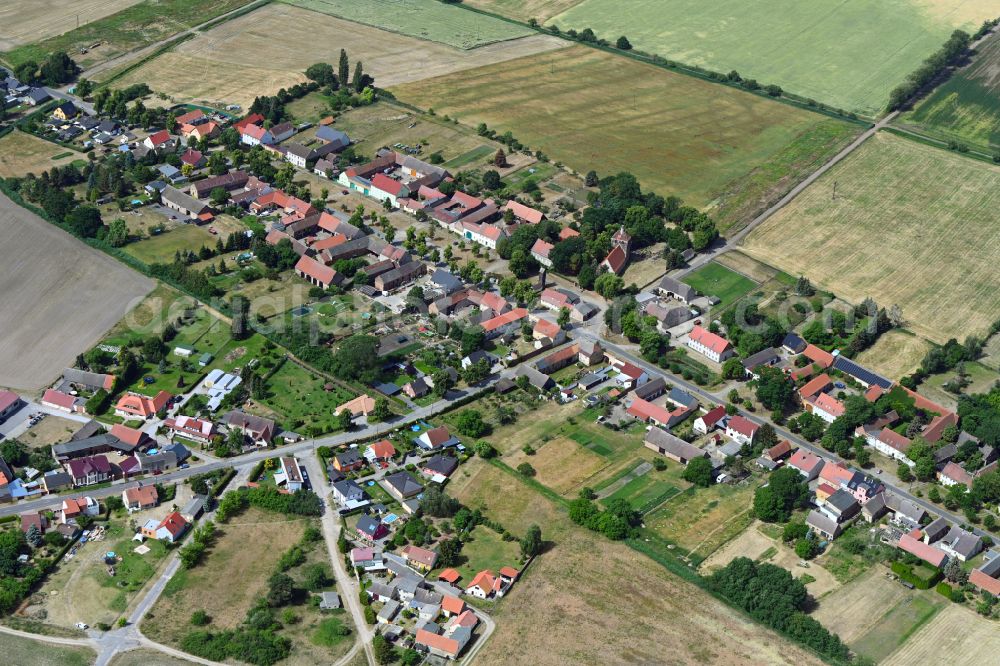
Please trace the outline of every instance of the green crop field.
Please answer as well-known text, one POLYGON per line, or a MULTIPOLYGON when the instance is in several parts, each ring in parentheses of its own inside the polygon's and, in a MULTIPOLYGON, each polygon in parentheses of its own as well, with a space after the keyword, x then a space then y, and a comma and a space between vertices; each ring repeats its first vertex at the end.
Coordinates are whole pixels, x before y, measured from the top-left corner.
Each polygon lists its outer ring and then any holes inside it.
POLYGON ((754 281, 732 270, 714 262, 711 262, 684 277, 682 281, 693 287, 703 294, 717 297, 721 299, 720 308, 724 307, 744 296, 754 289, 758 285, 754 281))
POLYGON ((534 34, 533 30, 509 22, 463 10, 435 0, 280 0, 286 3, 397 33, 441 43, 463 49, 471 49, 481 46, 534 34))
POLYGON ((955 74, 912 110, 898 119, 897 124, 904 126, 911 126, 941 138, 992 148, 1000 146, 1000 38, 994 36, 978 49, 972 63, 955 74))
MULTIPOLYGON (((828 122, 827 118, 747 93, 585 47, 578 46, 391 88, 398 99, 454 117, 472 127, 483 121, 501 133, 508 130, 531 149, 538 150, 582 173, 595 169, 601 174, 632 171, 645 186, 665 195, 678 195, 691 205, 706 206, 791 143, 828 122)), ((768 186, 791 188, 784 170, 776 169, 768 186)))
POLYGON ((548 21, 564 30, 591 28, 599 36, 613 41, 625 34, 634 47, 673 60, 723 72, 736 70, 745 77, 757 79, 761 84, 777 84, 791 92, 836 106, 871 115, 885 107, 889 91, 906 78, 924 59, 942 45, 955 27, 973 31, 982 21, 997 14, 996 5, 982 0, 809 0, 770 0, 764 3, 741 0, 585 0, 548 21))
POLYGON ((40 62, 52 51, 65 50, 85 68, 124 52, 151 44, 250 3, 253 0, 147 0, 64 33, 33 43, 20 46, 3 55, 12 66, 30 60, 40 62), (85 54, 78 53, 84 46, 90 50, 85 54), (101 45, 91 49, 96 43, 101 45))
POLYGON ((887 307, 898 302, 911 331, 937 343, 984 332, 996 317, 1000 302, 1000 280, 994 267, 1000 259, 1000 168, 886 133, 878 133, 844 162, 840 163, 747 237, 744 250, 755 258, 795 275, 801 274, 853 304, 869 296, 887 307))

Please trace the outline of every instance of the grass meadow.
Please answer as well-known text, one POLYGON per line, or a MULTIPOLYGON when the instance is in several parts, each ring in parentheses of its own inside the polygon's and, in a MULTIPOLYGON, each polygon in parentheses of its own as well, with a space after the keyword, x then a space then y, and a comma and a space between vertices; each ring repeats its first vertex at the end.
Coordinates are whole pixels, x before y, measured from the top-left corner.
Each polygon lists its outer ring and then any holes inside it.
POLYGON ((635 48, 673 60, 725 73, 734 70, 763 84, 776 84, 791 92, 865 115, 876 115, 886 104, 889 92, 943 44, 953 30, 960 27, 972 32, 984 20, 995 16, 997 7, 986 1, 934 0, 925 3, 918 0, 770 0, 765 6, 740 0, 721 0, 709 3, 696 0, 585 0, 547 21, 565 30, 591 28, 598 36, 612 41, 625 34, 635 48))
POLYGON ((815 284, 854 304, 870 296, 885 307, 898 302, 911 331, 937 343, 987 330, 1000 306, 1000 281, 994 267, 1000 255, 1000 214, 1000 169, 886 133, 879 133, 747 237, 743 251, 792 275, 807 275, 815 284))
POLYGON ((756 282, 733 270, 713 262, 711 262, 685 276, 683 282, 693 287, 703 294, 717 297, 722 300, 716 307, 723 308, 736 301, 752 291, 757 286, 756 282))

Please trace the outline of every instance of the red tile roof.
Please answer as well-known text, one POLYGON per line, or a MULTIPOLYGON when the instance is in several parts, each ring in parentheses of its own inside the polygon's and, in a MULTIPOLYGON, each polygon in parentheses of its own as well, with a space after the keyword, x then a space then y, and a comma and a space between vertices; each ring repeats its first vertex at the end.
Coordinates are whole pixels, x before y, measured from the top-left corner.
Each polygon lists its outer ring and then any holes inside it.
POLYGON ((1000 596, 1000 580, 990 576, 978 568, 975 568, 971 573, 969 577, 969 582, 975 586, 981 589, 989 592, 995 596, 1000 596))
POLYGON ((547 259, 551 250, 553 249, 553 245, 539 238, 535 241, 530 250, 531 254, 540 256, 541 257, 547 259))
POLYGON ((900 537, 899 544, 899 548, 931 564, 932 566, 939 567, 943 564, 947 556, 944 552, 920 541, 909 534, 905 534, 900 537))
POLYGON ((757 424, 740 415, 733 415, 727 423, 727 428, 745 436, 752 437, 760 426, 757 424))
POLYGON ((241 130, 248 125, 261 125, 265 120, 264 116, 258 113, 253 113, 236 122, 234 126, 237 130, 241 130))
POLYGON ((76 397, 53 389, 47 389, 43 395, 42 400, 43 403, 48 403, 66 409, 72 409, 76 401, 76 397))
POLYGON ((451 436, 446 426, 441 426, 428 430, 425 434, 431 446, 435 447, 441 445, 452 437, 451 436))
POLYGON ((825 464, 820 473, 820 478, 825 481, 831 484, 834 488, 838 488, 847 483, 853 478, 854 473, 837 463, 830 462, 825 464))
MULTIPOLYGON (((452 595, 443 595, 441 604, 442 610, 447 612, 453 615, 457 615, 461 613, 465 610, 465 602, 459 598, 452 595)), ((456 577, 453 581, 444 577, 444 573, 451 572, 457 576, 457 572, 453 569, 448 569, 439 576, 439 579, 446 580, 449 582, 453 582, 458 579, 456 577)))
POLYGON ((199 151, 189 147, 182 155, 180 159, 183 163, 192 165, 193 166, 198 164, 203 159, 203 154, 199 151))
POLYGON ((512 210, 514 215, 518 218, 530 224, 536 224, 542 221, 544 215, 542 212, 512 200, 509 200, 503 210, 512 210))
POLYGON ((459 651, 460 645, 458 641, 441 635, 435 634, 424 629, 418 629, 415 636, 415 643, 444 652, 453 656, 457 656, 459 651))
POLYGON ((175 539, 184 532, 188 524, 188 522, 176 511, 167 515, 160 523, 156 529, 165 528, 172 536, 175 539))
POLYGON ((391 458, 397 453, 392 443, 387 440, 381 440, 371 445, 370 447, 377 458, 391 458))
POLYGON ((336 278, 337 273, 334 269, 306 256, 301 256, 295 266, 295 270, 324 284, 333 284, 336 278))
POLYGON ((161 130, 149 136, 148 138, 154 147, 157 147, 168 141, 170 138, 169 132, 166 130, 161 130))
POLYGON ((137 446, 149 436, 140 430, 134 429, 121 424, 114 424, 110 430, 110 434, 116 437, 120 440, 132 446, 137 446))
POLYGON ((814 406, 831 415, 835 418, 843 415, 845 411, 844 404, 832 396, 826 393, 819 393, 814 400, 814 406))
POLYGON ((812 379, 801 387, 799 391, 800 396, 804 399, 810 398, 814 396, 818 393, 825 390, 832 385, 832 381, 830 377, 824 373, 812 379))
POLYGON ((196 109, 176 117, 175 119, 178 124, 189 124, 206 116, 205 114, 201 109, 196 109))
POLYGON ((799 448, 788 461, 788 465, 807 473, 815 469, 817 465, 823 465, 824 461, 821 457, 799 448))
POLYGON ((401 551, 404 557, 408 560, 412 560, 429 568, 433 567, 437 559, 437 553, 433 551, 412 545, 407 545, 401 551))
POLYGON ((723 418, 726 416, 726 411, 724 406, 718 406, 700 417, 707 427, 711 428, 723 418))
POLYGON ((438 579, 448 582, 453 584, 458 581, 461 577, 460 573, 456 570, 452 568, 447 568, 438 574, 438 579))
POLYGON ((949 461, 940 472, 941 476, 949 479, 955 482, 968 486, 972 486, 973 478, 966 470, 956 463, 949 461))
POLYGON ((635 398, 627 410, 627 414, 644 421, 651 420, 660 424, 665 424, 669 423, 671 415, 671 411, 639 398, 635 398))
POLYGON ((128 488, 124 491, 129 505, 136 504, 142 506, 155 505, 158 500, 158 493, 155 485, 149 485, 145 486, 128 488))
POLYGON ((562 328, 557 324, 544 319, 539 319, 533 330, 537 333, 545 337, 556 339, 562 328))
POLYGON ((772 460, 777 460, 791 453, 792 451, 792 446, 789 440, 782 440, 781 442, 767 450, 766 455, 772 460))
POLYGON ((614 246, 602 263, 608 267, 611 271, 617 275, 621 273, 629 257, 621 246, 614 246))
POLYGON ((160 391, 153 398, 133 393, 128 393, 122 396, 116 405, 116 409, 130 414, 144 418, 148 418, 154 415, 166 406, 173 396, 169 393, 165 391, 160 391))
POLYGON ((899 451, 904 454, 912 443, 909 439, 885 426, 878 435, 878 440, 899 451))
POLYGON ((808 344, 802 355, 819 365, 823 368, 827 368, 833 364, 834 359, 833 355, 819 348, 812 344, 808 344))
POLYGON ((730 342, 700 326, 694 326, 689 335, 689 339, 694 341, 704 346, 718 354, 724 353, 730 346, 730 342))
POLYGON ((388 177, 384 174, 380 173, 374 176, 371 181, 373 186, 378 189, 394 196, 400 196, 406 187, 400 182, 388 177))
POLYGON ((559 236, 560 240, 565 240, 580 235, 579 232, 569 227, 565 227, 559 231, 559 236))
POLYGON ((528 310, 524 308, 516 308, 508 312, 497 316, 481 324, 484 331, 489 332, 510 324, 515 322, 528 316, 528 310))

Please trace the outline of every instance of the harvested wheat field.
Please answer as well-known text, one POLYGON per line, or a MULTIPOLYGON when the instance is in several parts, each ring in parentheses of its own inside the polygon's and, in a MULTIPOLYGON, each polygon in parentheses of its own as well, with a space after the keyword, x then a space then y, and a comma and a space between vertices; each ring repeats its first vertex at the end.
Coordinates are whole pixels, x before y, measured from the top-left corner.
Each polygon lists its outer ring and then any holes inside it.
POLYGON ((0 4, 0 24, 3 28, 0 38, 0 51, 8 50, 18 45, 36 41, 73 30, 78 26, 109 15, 137 3, 142 0, 74 0, 69 10, 65 0, 7 0, 0 4))
POLYGON ((951 666, 978 666, 995 662, 1000 651, 1000 636, 995 621, 984 618, 971 610, 962 606, 950 604, 939 613, 884 661, 885 666, 907 666, 913 664, 947 664, 951 666))
POLYGON ((304 69, 317 62, 328 62, 336 66, 341 48, 346 49, 353 69, 355 60, 362 61, 365 72, 373 76, 381 87, 419 80, 464 69, 564 47, 568 43, 554 37, 536 35, 470 50, 463 50, 354 23, 331 16, 279 3, 274 3, 225 23, 192 39, 124 76, 116 85, 123 86, 146 81, 154 91, 165 93, 176 101, 199 101, 213 104, 232 103, 248 106, 256 96, 274 94, 281 88, 305 81, 304 69), (300 40, 274 38, 278 35, 308 34, 309 48, 305 50, 300 40))
POLYGON ((869 572, 822 599, 813 616, 832 632, 837 633, 844 642, 850 644, 868 631, 876 620, 882 617, 906 597, 913 594, 896 581, 885 578, 886 568, 880 566, 872 568, 869 572))
POLYGON ((83 154, 75 152, 27 133, 16 130, 0 139, 0 177, 6 178, 23 176, 30 172, 39 175, 55 166, 63 166, 76 160, 86 158, 83 154))
POLYGON ((519 534, 530 523, 540 524, 544 539, 555 545, 530 565, 518 585, 500 603, 495 612, 497 631, 476 658, 484 664, 530 663, 542 666, 575 663, 602 664, 639 663, 704 664, 819 664, 814 657, 765 628, 755 624, 624 544, 614 543, 571 524, 563 508, 555 506, 510 475, 477 459, 463 466, 450 489, 462 502, 475 507, 483 506, 508 529, 519 534))
MULTIPOLYGON (((677 195, 690 205, 705 206, 732 189, 762 164, 770 164, 779 155, 830 122, 843 127, 848 125, 754 95, 583 46, 569 48, 394 87, 391 91, 401 100, 451 116, 472 127, 484 122, 500 133, 508 131, 532 150, 540 150, 582 174, 594 168, 602 175, 628 171, 663 196, 677 195)), ((775 189, 787 191, 792 182, 782 183, 799 162, 784 160, 760 178, 746 184, 756 195, 768 200, 775 189)), ((835 140, 815 149, 814 159, 839 145, 835 140)))
POLYGON ((847 301, 857 303, 869 295, 884 306, 899 303, 910 330, 935 342, 984 333, 1000 312, 1000 275, 995 270, 1000 254, 1000 168, 884 133, 878 133, 845 161, 841 162, 745 239, 744 251, 793 275, 803 275, 847 301))
POLYGON ((0 234, 5 239, 0 245, 0 263, 4 267, 0 284, 0 386, 30 390, 44 387, 65 368, 72 365, 76 356, 92 346, 154 287, 153 282, 105 254, 93 249, 0 194, 0 234))

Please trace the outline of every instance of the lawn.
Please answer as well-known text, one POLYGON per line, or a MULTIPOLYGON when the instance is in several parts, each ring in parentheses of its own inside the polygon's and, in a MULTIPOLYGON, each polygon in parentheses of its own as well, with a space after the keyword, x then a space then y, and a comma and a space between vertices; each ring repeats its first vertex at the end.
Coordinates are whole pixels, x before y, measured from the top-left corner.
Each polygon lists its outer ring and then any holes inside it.
POLYGON ((62 646, 13 635, 0 634, 0 650, 4 655, 4 662, 8 664, 18 664, 34 666, 87 666, 95 662, 96 654, 91 648, 62 646))
POLYGON ((483 508, 513 534, 523 534, 530 524, 538 524, 550 548, 527 568, 520 581, 492 613, 497 625, 496 633, 477 654, 476 661, 489 666, 512 663, 551 666, 566 664, 663 663, 665 645, 670 645, 671 661, 678 663, 819 665, 819 660, 743 616, 622 543, 613 542, 572 524, 562 509, 506 472, 475 458, 459 468, 449 484, 449 492, 469 506, 483 508))
POLYGON ((955 73, 915 107, 897 119, 896 124, 903 126, 910 126, 938 137, 978 146, 988 150, 1000 146, 1000 83, 998 66, 1000 62, 1000 38, 996 34, 979 47, 971 63, 955 73))
MULTIPOLYGON (((157 42, 191 26, 206 22, 219 15, 248 4, 252 0, 147 0, 63 33, 34 43, 18 47, 3 55, 12 66, 30 60, 40 62, 53 51, 66 50, 85 68, 124 52, 157 42), (79 50, 100 43, 99 47, 91 49, 81 57, 79 50)), ((118 0, 117 5, 125 4, 118 0)))
POLYGON ((918 595, 909 595, 873 623, 868 631, 850 645, 852 650, 876 662, 882 661, 901 645, 916 631, 942 609, 949 602, 932 590, 927 590, 918 595))
POLYGON ((858 303, 869 295, 886 307, 898 302, 911 332, 936 342, 985 332, 1000 309, 1000 281, 994 268, 1000 255, 997 230, 1000 225, 1000 169, 885 133, 879 133, 747 237, 743 251, 792 275, 802 274, 849 302, 858 303))
POLYGON ((471 128, 483 121, 500 133, 509 131, 530 149, 542 151, 582 174, 595 168, 600 175, 630 170, 646 186, 661 194, 681 196, 690 205, 706 206, 802 135, 815 131, 826 118, 753 95, 589 48, 575 47, 469 70, 457 74, 393 87, 392 91, 400 100, 458 118, 471 128), (630 82, 625 92, 622 81, 630 82))
POLYGON ((195 224, 185 224, 146 239, 131 243, 125 246, 125 252, 147 264, 160 263, 171 263, 174 259, 175 253, 179 251, 184 252, 190 250, 196 253, 204 246, 215 248, 217 237, 209 233, 207 229, 195 224))
POLYGON ((685 276, 682 281, 698 290, 702 294, 718 297, 722 301, 716 307, 721 309, 738 300, 758 286, 756 282, 726 267, 714 262, 711 262, 685 276))
POLYGON ((986 1, 935 0, 929 3, 918 0, 769 0, 765 6, 740 0, 721 0, 711 3, 689 0, 585 0, 548 21, 564 30, 591 28, 600 37, 613 41, 624 33, 634 47, 673 60, 725 73, 736 69, 743 77, 756 79, 762 84, 776 84, 788 91, 838 107, 873 115, 884 109, 890 91, 943 44, 954 29, 963 28, 972 33, 984 19, 995 17, 997 7, 986 1))
POLYGON ((389 3, 382 0, 280 0, 285 3, 347 19, 385 30, 448 45, 459 49, 470 49, 533 34, 533 30, 506 21, 464 11, 435 0, 395 0, 389 3))
MULTIPOLYGON (((480 525, 473 530, 470 540, 464 540, 461 554, 463 561, 459 566, 455 567, 460 573, 465 584, 469 583, 480 570, 489 569, 496 573, 502 566, 510 566, 520 570, 520 547, 517 541, 504 541, 498 534, 488 527, 480 525)), ((491 516, 510 530, 511 528, 504 524, 502 516, 491 516)))
POLYGON ((612 500, 623 499, 629 501, 633 508, 643 513, 650 511, 680 492, 678 488, 662 479, 662 472, 651 471, 646 474, 631 480, 602 501, 606 504, 612 500))
MULTIPOLYGON (((446 74, 455 71, 567 46, 567 42, 549 35, 536 35, 480 47, 470 51, 408 35, 403 31, 391 32, 283 3, 272 3, 200 34, 124 75, 115 85, 122 86, 145 82, 156 92, 163 93, 176 102, 204 101, 212 104, 235 103, 248 107, 256 96, 272 94, 306 80, 303 71, 315 62, 328 62, 336 67, 341 48, 347 51, 353 69, 355 61, 362 61, 365 73, 372 75, 380 87, 446 74), (299 40, 273 39, 274 34, 309 34, 309 48, 305 50, 299 40)), ((300 121, 324 117, 322 98, 316 95, 290 105, 290 110, 300 121)), ((419 0, 423 3, 437 5, 450 15, 465 18, 469 12, 443 6, 435 0, 419 0)), ((115 75, 110 69, 96 78, 102 79, 115 75)), ((360 4, 379 7, 377 0, 370 0, 360 4)))
POLYGON ((331 392, 323 389, 328 380, 315 375, 292 361, 286 361, 266 383, 267 397, 260 401, 269 408, 282 415, 279 424, 285 429, 302 432, 320 434, 330 432, 338 428, 332 410, 356 396, 337 385, 331 392))

